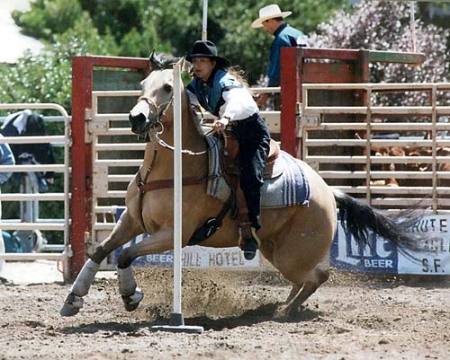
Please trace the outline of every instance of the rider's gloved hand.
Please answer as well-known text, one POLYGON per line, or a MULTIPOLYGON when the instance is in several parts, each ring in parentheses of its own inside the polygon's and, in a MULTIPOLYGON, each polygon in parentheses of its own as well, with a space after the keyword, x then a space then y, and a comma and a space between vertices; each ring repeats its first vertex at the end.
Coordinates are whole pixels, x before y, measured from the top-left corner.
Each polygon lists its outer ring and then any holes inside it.
POLYGON ((213 123, 213 128, 216 133, 223 133, 225 129, 225 128, 229 123, 230 120, 228 118, 224 117, 217 120, 213 123))

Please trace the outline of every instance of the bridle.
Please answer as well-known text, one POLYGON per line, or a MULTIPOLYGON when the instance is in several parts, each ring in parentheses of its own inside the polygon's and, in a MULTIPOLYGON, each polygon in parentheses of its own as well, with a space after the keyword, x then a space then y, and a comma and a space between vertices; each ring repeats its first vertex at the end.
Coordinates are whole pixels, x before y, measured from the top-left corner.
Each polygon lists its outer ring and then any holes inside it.
MULTIPOLYGON (((144 96, 139 97, 138 101, 145 101, 149 106, 151 111, 152 107, 156 112, 157 116, 155 121, 148 125, 148 126, 145 130, 148 135, 149 139, 153 144, 153 154, 151 163, 146 170, 143 178, 141 177, 140 170, 137 172, 135 180, 139 191, 140 223, 144 230, 147 231, 143 217, 142 210, 142 204, 144 195, 146 191, 164 188, 171 187, 173 183, 173 179, 156 181, 148 183, 147 180, 153 168, 158 152, 155 139, 159 145, 172 151, 174 151, 174 147, 168 144, 158 136, 164 133, 165 129, 164 124, 164 119, 167 115, 167 112, 173 102, 174 97, 173 94, 167 102, 157 105, 153 100, 148 97, 144 96)), ((204 177, 194 177, 183 179, 183 183, 186 185, 193 185, 201 183, 208 180, 208 176, 204 177)), ((183 149, 180 151, 184 154, 196 156, 206 154, 207 150, 199 152, 194 152, 190 150, 183 149)))
MULTIPOLYGON (((150 98, 146 96, 140 96, 137 102, 138 104, 141 100, 142 101, 146 102, 149 106, 150 110, 150 113, 152 108, 154 109, 156 114, 157 114, 156 124, 162 126, 162 122, 161 119, 165 117, 168 110, 173 101, 174 97, 173 95, 172 95, 169 100, 163 103, 158 105, 155 101, 150 98), (165 106, 161 112, 160 109, 164 106, 165 106)), ((148 128, 152 128, 156 126, 154 126, 149 124, 148 128)), ((165 130, 163 130, 159 133, 161 133, 165 130)))
MULTIPOLYGON (((138 98, 138 102, 141 101, 145 101, 149 106, 149 107, 154 109, 157 116, 155 123, 148 126, 146 130, 149 136, 150 141, 155 140, 157 141, 159 145, 174 152, 175 148, 171 145, 170 145, 162 139, 161 140, 160 135, 164 133, 165 129, 163 121, 166 116, 167 112, 174 100, 174 96, 173 93, 169 100, 161 104, 157 104, 150 98, 146 96, 142 96, 138 98), (161 112, 159 109, 164 107, 161 112)), ((193 156, 197 156, 206 154, 207 150, 196 152, 186 149, 182 149, 181 153, 193 156)))

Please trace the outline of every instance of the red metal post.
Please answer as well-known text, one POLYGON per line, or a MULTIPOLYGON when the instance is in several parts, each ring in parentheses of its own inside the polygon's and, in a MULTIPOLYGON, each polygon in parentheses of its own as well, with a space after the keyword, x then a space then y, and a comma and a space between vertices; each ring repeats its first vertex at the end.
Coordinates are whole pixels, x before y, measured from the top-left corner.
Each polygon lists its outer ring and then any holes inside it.
POLYGON ((70 278, 74 280, 84 265, 86 254, 86 239, 92 235, 92 175, 93 171, 92 144, 85 138, 88 134, 85 120, 87 110, 91 110, 92 106, 93 74, 94 67, 101 67, 124 68, 145 71, 148 67, 148 60, 143 58, 108 57, 100 56, 78 56, 73 58, 72 65, 72 113, 71 132, 72 136, 71 159, 72 174, 71 179, 71 220, 70 239, 72 254, 70 261, 70 278))
POLYGON ((74 57, 72 63, 72 113, 71 130, 72 138, 71 161, 72 172, 71 181, 71 234, 70 238, 72 251, 72 256, 70 260, 70 276, 73 280, 81 269, 85 261, 85 239, 91 227, 91 204, 92 190, 91 185, 92 173, 91 144, 85 144, 85 110, 91 108, 92 99, 91 95, 92 89, 92 66, 90 61, 85 57, 74 57))
POLYGON ((281 79, 280 83, 281 89, 281 114, 280 129, 281 145, 282 149, 289 153, 293 156, 297 156, 296 111, 298 94, 297 83, 298 74, 297 63, 297 48, 281 48, 281 79))

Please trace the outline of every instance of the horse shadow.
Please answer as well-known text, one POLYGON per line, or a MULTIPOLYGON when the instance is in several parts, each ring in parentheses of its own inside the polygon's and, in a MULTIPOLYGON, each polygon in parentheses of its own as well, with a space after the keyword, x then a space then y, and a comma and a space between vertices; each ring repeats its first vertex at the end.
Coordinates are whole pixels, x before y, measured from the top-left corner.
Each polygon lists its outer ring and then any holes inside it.
MULTIPOLYGON (((281 323, 286 323, 305 322, 318 320, 322 314, 320 311, 307 308, 304 308, 298 312, 289 316, 281 317, 276 317, 276 311, 281 303, 263 304, 255 309, 248 310, 239 315, 219 318, 211 318, 207 316, 199 316, 189 317, 184 319, 185 325, 189 325, 202 326, 206 330, 221 331, 225 329, 231 329, 244 326, 250 326, 265 322, 271 321, 281 323)), ((129 336, 138 336, 144 330, 151 330, 152 326, 161 325, 168 325, 171 320, 167 317, 160 316, 156 320, 150 321, 142 321, 131 323, 123 323, 114 321, 101 323, 99 322, 64 327, 60 331, 65 334, 93 334, 99 332, 106 332, 105 336, 112 336, 125 333, 129 336)))
POLYGON ((322 314, 320 311, 307 308, 303 308, 299 311, 287 316, 277 317, 277 310, 281 303, 271 303, 262 305, 254 309, 248 310, 241 314, 236 316, 231 316, 215 319, 205 316, 187 318, 185 321, 185 325, 193 325, 202 326, 206 330, 220 331, 226 329, 231 329, 244 326, 250 326, 265 322, 271 321, 281 323, 291 323, 312 321, 316 319, 319 319, 322 314))
POLYGON ((113 321, 103 323, 97 322, 86 324, 82 324, 75 326, 67 326, 60 329, 60 332, 67 335, 72 334, 94 334, 100 332, 104 332, 106 337, 108 337, 108 335, 113 336, 120 333, 133 334, 137 333, 141 330, 149 326, 149 322, 143 321, 132 323, 125 323, 113 321))

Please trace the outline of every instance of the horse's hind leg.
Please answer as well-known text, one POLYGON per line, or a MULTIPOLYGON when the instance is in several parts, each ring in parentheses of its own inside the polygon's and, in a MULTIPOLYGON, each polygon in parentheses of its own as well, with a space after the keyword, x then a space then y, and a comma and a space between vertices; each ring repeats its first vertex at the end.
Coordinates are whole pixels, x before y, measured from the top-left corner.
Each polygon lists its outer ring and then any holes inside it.
POLYGON ((108 238, 98 245, 90 258, 85 263, 72 286, 63 306, 60 311, 61 316, 72 316, 77 314, 83 305, 83 296, 87 295, 87 294, 101 263, 106 257, 110 253, 118 247, 126 243, 132 238, 142 232, 130 217, 127 211, 125 211, 108 238))
POLYGON ((303 284, 293 284, 290 292, 287 299, 286 298, 285 305, 291 303, 291 301, 295 299, 302 288, 303 284))
POLYGON ((289 311, 288 315, 293 314, 301 310, 301 305, 319 288, 321 284, 327 281, 329 277, 329 270, 315 269, 315 279, 312 281, 306 281, 300 292, 298 294, 293 300, 290 305, 291 305, 289 311))
POLYGON ((277 309, 277 317, 291 316, 297 314, 301 309, 301 305, 318 289, 320 285, 328 280, 329 276, 329 269, 319 266, 314 269, 306 277, 305 281, 301 284, 294 284, 290 294, 284 305, 277 309))

